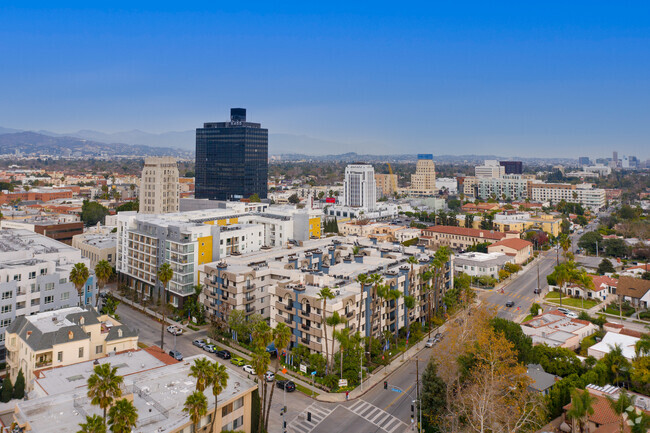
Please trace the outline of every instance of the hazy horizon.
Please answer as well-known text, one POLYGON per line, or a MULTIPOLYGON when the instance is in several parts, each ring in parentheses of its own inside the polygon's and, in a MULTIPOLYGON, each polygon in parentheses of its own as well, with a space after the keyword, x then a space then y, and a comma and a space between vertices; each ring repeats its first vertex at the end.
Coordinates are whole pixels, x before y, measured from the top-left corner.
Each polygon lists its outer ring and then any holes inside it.
MULTIPOLYGON (((329 3, 313 5, 297 2, 277 6, 263 2, 234 3, 148 4, 135 6, 117 1, 109 9, 74 1, 59 9, 45 3, 28 6, 4 5, 0 20, 0 53, 4 67, 0 69, 0 78, 5 84, 0 112, 0 127, 68 133, 87 130, 109 133, 138 130, 154 134, 191 131, 206 122, 227 120, 231 106, 248 108, 248 120, 261 123, 270 133, 310 137, 309 143, 333 143, 347 151, 372 154, 428 153, 439 154, 496 154, 538 157, 611 157, 612 152, 650 159, 649 91, 650 5, 616 5, 605 3, 486 4, 478 1, 459 4, 426 4, 396 8, 394 3, 350 4, 329 3)), ((312 148, 303 151, 308 154, 331 153, 312 148)))

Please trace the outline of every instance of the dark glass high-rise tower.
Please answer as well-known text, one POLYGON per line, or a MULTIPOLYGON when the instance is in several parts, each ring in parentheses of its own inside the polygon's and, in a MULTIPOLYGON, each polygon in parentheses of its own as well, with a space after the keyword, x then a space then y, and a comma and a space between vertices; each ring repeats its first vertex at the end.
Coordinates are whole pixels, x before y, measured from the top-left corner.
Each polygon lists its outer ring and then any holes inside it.
POLYGON ((241 198, 247 198, 254 194, 258 194, 260 198, 267 198, 268 156, 268 130, 261 127, 259 123, 246 122, 246 109, 240 108, 231 108, 230 122, 204 123, 204 127, 196 129, 196 158, 195 197, 202 199, 229 200, 237 200, 241 198))

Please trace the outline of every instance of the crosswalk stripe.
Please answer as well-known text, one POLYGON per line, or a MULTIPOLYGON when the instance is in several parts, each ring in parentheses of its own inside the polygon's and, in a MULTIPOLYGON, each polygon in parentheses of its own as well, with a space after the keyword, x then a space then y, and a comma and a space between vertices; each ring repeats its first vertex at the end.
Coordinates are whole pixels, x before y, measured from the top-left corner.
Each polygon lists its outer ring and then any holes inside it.
POLYGON ((357 400, 348 408, 353 411, 356 410, 354 409, 364 404, 365 402, 362 400, 357 400))
POLYGON ((372 424, 377 426, 386 432, 391 433, 400 428, 404 428, 408 426, 399 419, 393 416, 389 413, 370 403, 363 401, 363 403, 352 405, 346 408, 357 415, 363 418, 372 424))
POLYGON ((297 418, 292 421, 288 426, 290 430, 295 433, 309 433, 328 417, 334 409, 334 408, 323 407, 314 403, 302 411, 297 418), (307 413, 311 412, 311 422, 307 421, 307 413))
POLYGON ((390 414, 389 414, 385 412, 381 412, 378 417, 375 418, 372 422, 376 423, 380 425, 388 418, 390 417, 390 414))

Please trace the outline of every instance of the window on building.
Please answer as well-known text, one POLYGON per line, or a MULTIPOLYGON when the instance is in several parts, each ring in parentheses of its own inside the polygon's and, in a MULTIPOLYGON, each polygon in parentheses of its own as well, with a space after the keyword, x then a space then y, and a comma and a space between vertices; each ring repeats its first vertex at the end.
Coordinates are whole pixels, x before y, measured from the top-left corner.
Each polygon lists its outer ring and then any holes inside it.
POLYGON ((222 408, 222 417, 224 417, 226 416, 233 411, 233 404, 231 403, 222 408))
POLYGON ((70 298, 70 292, 64 292, 66 293, 62 293, 60 298, 61 298, 62 301, 69 300, 70 298))
POLYGON ((83 358, 84 354, 84 349, 85 348, 81 347, 79 349, 79 358, 83 358))
POLYGON ((50 304, 54 302, 54 296, 48 296, 44 297, 44 304, 50 304))
POLYGON ((11 299, 13 295, 13 292, 11 291, 6 291, 2 293, 2 299, 11 299))
POLYGON ((56 285, 52 282, 50 283, 46 283, 45 287, 45 291, 49 291, 54 290, 55 286, 56 285))
POLYGON ((29 279, 35 279, 36 277, 36 271, 31 271, 29 274, 29 279))
POLYGON ((63 352, 61 351, 60 350, 57 354, 57 358, 58 362, 62 362, 63 360, 63 352))
POLYGON ((12 305, 2 305, 0 308, 0 312, 4 314, 12 311, 12 305))
POLYGON ((19 274, 15 274, 13 280, 16 281, 21 281, 21 275, 19 274))
POLYGON ((103 353, 103 346, 101 345, 97 345, 96 348, 96 354, 100 354, 103 353))

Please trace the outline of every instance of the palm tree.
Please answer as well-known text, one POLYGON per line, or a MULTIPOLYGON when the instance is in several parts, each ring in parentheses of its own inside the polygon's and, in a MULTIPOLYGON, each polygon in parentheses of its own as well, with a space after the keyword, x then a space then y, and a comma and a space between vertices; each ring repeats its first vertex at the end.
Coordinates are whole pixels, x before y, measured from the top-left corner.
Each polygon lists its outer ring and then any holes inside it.
MULTIPOLYGON (((327 325, 331 327, 333 339, 332 344, 332 352, 334 352, 334 336, 336 332, 336 327, 342 324, 346 323, 345 319, 340 316, 338 312, 334 312, 332 316, 328 317, 326 321, 327 325)), ((332 353, 332 371, 334 364, 334 353, 332 353)), ((341 354, 342 356, 342 351, 341 354)))
POLYGON ((637 409, 628 412, 628 418, 627 423, 631 428, 631 433, 647 433, 650 429, 650 417, 643 412, 637 409))
POLYGON ((560 306, 562 306, 562 298, 564 286, 567 283, 571 281, 571 273, 566 264, 562 264, 564 265, 559 265, 555 267, 556 273, 556 282, 559 287, 560 301, 560 306))
POLYGON ((69 277, 70 281, 73 283, 78 292, 80 304, 80 306, 83 306, 83 300, 82 302, 83 294, 83 289, 90 275, 88 269, 84 263, 76 263, 71 270, 69 277))
POLYGON ((210 431, 214 431, 214 425, 216 418, 217 414, 218 400, 218 395, 226 388, 229 377, 225 366, 215 361, 212 365, 210 383, 215 401, 215 406, 213 415, 212 420, 212 425, 210 431))
POLYGON ((258 378, 258 383, 262 391, 262 401, 258 430, 260 433, 264 424, 264 418, 266 406, 266 392, 267 388, 264 376, 270 365, 270 354, 265 350, 263 351, 253 352, 251 360, 251 364, 258 378))
POLYGON ((172 278, 173 278, 174 272, 169 263, 165 263, 158 269, 157 276, 158 280, 163 287, 163 299, 161 311, 162 315, 161 330, 161 349, 164 353, 164 342, 166 319, 165 315, 167 302, 167 285, 172 278))
MULTIPOLYGON (((96 265, 94 270, 99 284, 100 289, 103 289, 105 285, 113 275, 113 269, 111 265, 105 260, 100 260, 96 265)), ((97 295, 95 306, 97 307, 99 298, 97 295)))
POLYGON ((559 240, 559 244, 563 251, 563 256, 565 263, 567 260, 567 253, 570 248, 572 244, 572 242, 569 236, 563 233, 562 235, 561 233, 559 240))
MULTIPOLYGON (((329 354, 329 348, 327 335, 326 312, 327 301, 333 299, 334 299, 335 295, 329 287, 323 287, 318 293, 318 298, 322 303, 321 325, 323 329, 325 341, 326 363, 326 367, 329 366, 330 361, 329 354)), ((329 372, 328 368, 325 369, 329 372)))
POLYGON ((111 428, 111 432, 116 433, 130 433, 136 426, 138 418, 138 413, 136 408, 133 403, 125 399, 119 399, 110 409, 108 415, 108 423, 111 428))
MULTIPOLYGON (((367 347, 372 348, 372 344, 374 336, 374 323, 376 318, 378 301, 377 299, 378 295, 378 291, 382 281, 383 281, 383 276, 379 274, 372 274, 370 277, 369 282, 372 286, 371 298, 370 307, 370 313, 366 312, 366 315, 370 314, 369 330, 367 328, 367 332, 369 336, 369 346, 367 347)), ((371 349, 368 349, 368 362, 371 358, 371 349)))
POLYGON ((268 430, 268 422, 275 386, 274 386, 280 363, 280 350, 286 348, 289 344, 291 340, 291 330, 285 323, 278 323, 273 331, 273 337, 276 350, 276 361, 275 365, 274 378, 271 384, 271 391, 267 408, 267 412, 265 418, 265 430, 268 430))
POLYGON ((625 419, 623 415, 629 407, 634 405, 634 401, 636 397, 627 393, 625 389, 621 389, 617 399, 615 400, 608 396, 607 399, 610 406, 619 419, 619 433, 625 433, 625 419))
POLYGON ((619 385, 619 377, 621 372, 625 372, 629 364, 628 360, 624 357, 621 345, 616 344, 612 347, 610 347, 610 352, 605 355, 602 359, 609 371, 614 377, 613 378, 617 386, 619 385))
POLYGON ((581 391, 578 389, 574 389, 571 393, 571 401, 572 399, 571 408, 567 413, 567 417, 573 420, 572 425, 572 432, 575 428, 576 422, 580 427, 581 433, 584 432, 584 428, 588 426, 588 417, 594 413, 593 403, 598 399, 590 394, 588 390, 581 391))
POLYGON ((188 413, 191 421, 194 427, 194 431, 197 432, 199 427, 199 423, 202 418, 207 414, 207 398, 202 392, 197 390, 188 396, 184 404, 183 412, 188 413))
POLYGON ((587 290, 594 290, 594 284, 592 279, 585 270, 577 271, 572 277, 572 282, 580 287, 582 294, 581 298, 582 304, 582 309, 584 309, 584 300, 586 296, 587 290))
POLYGON ((265 351, 268 346, 273 340, 273 331, 270 327, 266 321, 262 320, 257 322, 253 328, 251 333, 253 339, 253 343, 257 350, 261 351, 265 351))
POLYGON ((364 309, 364 299, 365 287, 369 282, 370 278, 365 274, 361 274, 357 276, 356 281, 360 284, 361 288, 360 297, 359 307, 357 312, 358 314, 358 321, 357 332, 361 333, 361 318, 362 314, 361 313, 364 309))
POLYGON ((395 289, 390 289, 386 296, 388 302, 394 301, 395 305, 394 304, 395 318, 396 322, 395 323, 395 341, 397 345, 398 331, 399 331, 398 310, 399 305, 398 301, 402 294, 399 290, 395 289))
POLYGON ((122 393, 121 385, 124 377, 117 375, 117 367, 113 367, 108 363, 94 366, 94 373, 88 378, 87 383, 88 390, 87 395, 91 400, 91 404, 98 406, 103 410, 103 419, 106 420, 106 416, 107 410, 117 398, 121 397, 122 393))
POLYGON ((105 422, 103 418, 97 415, 91 416, 86 416, 86 423, 80 423, 79 425, 81 429, 76 433, 106 433, 106 427, 105 422))
POLYGON ((640 338, 635 344, 635 351, 636 357, 650 356, 650 334, 643 334, 640 338))
POLYGON ((210 385, 210 381, 212 373, 212 362, 206 357, 201 358, 194 359, 194 364, 190 367, 190 371, 189 376, 196 378, 196 385, 195 387, 197 391, 202 392, 210 385))
POLYGON ((410 318, 409 311, 413 309, 416 305, 416 301, 415 297, 411 295, 406 295, 408 296, 404 296, 404 302, 406 318, 407 330, 410 330, 410 318))

